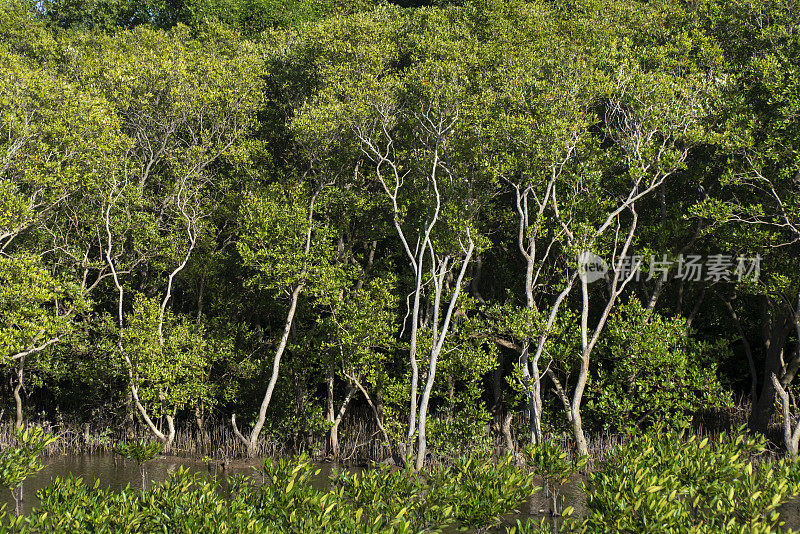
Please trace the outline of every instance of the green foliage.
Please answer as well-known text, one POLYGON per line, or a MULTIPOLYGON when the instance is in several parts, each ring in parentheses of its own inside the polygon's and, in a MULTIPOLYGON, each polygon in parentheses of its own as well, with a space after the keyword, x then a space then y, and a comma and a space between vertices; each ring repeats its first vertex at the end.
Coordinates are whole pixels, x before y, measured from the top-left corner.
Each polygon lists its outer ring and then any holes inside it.
POLYGON ((163 20, 169 16, 167 11, 171 2, 162 0, 44 0, 37 3, 35 9, 38 16, 50 24, 67 29, 96 30, 111 32, 118 28, 130 29, 135 26, 163 20))
POLYGON ((782 524, 776 508, 800 490, 797 464, 787 460, 759 463, 766 452, 765 438, 748 436, 742 431, 729 439, 722 435, 716 440, 701 438, 684 428, 679 430, 656 428, 619 448, 604 465, 601 472, 590 474, 586 484, 587 512, 583 527, 587 532, 603 532, 610 528, 621 531, 655 532, 771 532, 782 524))
MULTIPOLYGON (((535 386, 521 368, 537 348, 545 435, 567 427, 562 404, 576 403, 587 429, 633 434, 659 423, 678 428, 700 409, 731 407, 732 393, 752 388, 753 404, 767 422, 774 407, 766 372, 797 369, 800 200, 800 58, 795 5, 787 0, 677 2, 673 0, 458 1, 411 9, 365 0, 43 0, 0 0, 0 365, 36 408, 89 420, 101 412, 117 423, 136 410, 181 426, 193 422, 192 413, 250 423, 262 396, 274 349, 285 328, 288 340, 264 433, 315 448, 331 425, 324 409, 347 394, 355 413, 373 413, 363 397, 368 393, 392 448, 401 449, 408 434, 413 340, 419 379, 434 375, 428 354, 439 357, 429 404, 431 457, 460 465, 464 453, 488 451, 504 416, 519 411, 535 386), (659 283, 647 270, 609 299, 610 277, 567 295, 548 327, 552 304, 576 273, 575 254, 585 248, 607 258, 620 250, 630 228, 630 253, 763 255, 760 280, 699 282, 669 276, 659 283), (476 244, 460 288, 454 287, 469 239, 476 244), (460 290, 445 336, 441 305, 460 290), (286 296, 298 290, 295 320, 286 326, 286 296), (412 340, 410 319, 418 286, 420 326, 412 340)), ((438 472, 424 480, 383 472, 372 484, 377 495, 396 487, 407 503, 375 514, 349 484, 347 506, 330 508, 330 525, 354 509, 364 529, 421 529, 460 520, 487 526, 506 504, 474 504, 474 516, 456 506, 438 472)), ((242 493, 291 510, 285 517, 252 510, 253 529, 311 529, 310 517, 325 514, 332 502, 299 479, 293 501, 243 484, 242 493)), ((558 450, 531 451, 549 487, 571 469, 558 450)), ((514 479, 510 466, 475 463, 447 475, 485 481, 493 469, 514 479)), ((62 491, 87 499, 95 491, 72 480, 62 491)), ((186 482, 185 491, 207 498, 201 482, 186 482)), ((493 493, 515 493, 487 482, 493 493)), ((141 524, 165 529, 154 517, 141 524)))
POLYGON ((176 317, 168 311, 164 318, 163 333, 163 344, 158 334, 160 304, 157 300, 138 297, 133 302, 133 316, 121 335, 123 346, 132 363, 133 382, 138 389, 140 399, 148 408, 149 412, 157 416, 173 413, 177 410, 200 403, 213 404, 207 377, 207 369, 210 363, 210 349, 204 335, 203 327, 185 317, 176 317))
POLYGON ((593 419, 598 427, 615 432, 632 432, 655 423, 674 426, 691 420, 691 415, 704 408, 732 405, 730 393, 724 390, 719 378, 718 367, 727 356, 723 344, 702 342, 693 339, 683 317, 669 318, 645 310, 637 298, 632 298, 627 304, 620 306, 610 321, 602 352, 599 356, 591 390, 587 396, 586 414, 593 419))
POLYGON ((463 295, 459 300, 464 314, 463 318, 457 318, 454 324, 454 334, 444 343, 443 355, 439 361, 437 373, 441 376, 442 386, 435 392, 440 404, 440 415, 429 422, 429 439, 432 446, 443 459, 453 460, 463 456, 476 455, 489 452, 493 446, 489 428, 491 416, 483 399, 484 378, 494 371, 498 364, 498 355, 494 346, 486 344, 479 334, 487 329, 487 322, 477 313, 478 303, 463 295))
POLYGON ((451 468, 445 471, 446 483, 450 490, 455 509, 455 516, 459 523, 469 527, 483 529, 495 525, 502 516, 511 512, 540 488, 534 485, 531 474, 517 466, 513 456, 509 455, 496 460, 488 456, 476 455, 457 460, 451 468))
POLYGON ((582 455, 576 455, 571 459, 567 459, 567 453, 550 441, 526 446, 524 450, 528 465, 533 468, 534 472, 543 479, 546 496, 549 495, 552 499, 552 506, 551 513, 555 516, 570 516, 572 512, 572 507, 564 507, 564 498, 560 494, 563 485, 587 464, 588 458, 582 455))
POLYGON ((371 8, 372 3, 367 0, 361 0, 353 4, 335 0, 295 0, 291 2, 278 2, 270 0, 226 0, 218 3, 206 0, 44 0, 28 7, 38 18, 49 24, 60 28, 76 30, 97 30, 110 33, 120 29, 130 29, 140 25, 152 25, 167 30, 178 24, 184 24, 195 30, 201 29, 205 22, 218 21, 249 37, 258 37, 261 33, 272 29, 297 26, 318 20, 323 17, 371 8))
POLYGON ((349 508, 340 506, 336 494, 319 492, 311 486, 311 479, 319 474, 319 469, 314 468, 307 457, 301 456, 295 459, 283 459, 276 461, 266 458, 258 472, 263 484, 255 485, 249 480, 241 478, 234 484, 232 491, 236 498, 252 504, 258 512, 262 522, 282 531, 295 533, 310 532, 327 532, 335 529, 337 524, 353 522, 347 517, 353 512, 349 508))
POLYGON ((20 353, 39 348, 72 332, 72 325, 67 312, 71 309, 78 311, 87 305, 77 284, 55 278, 42 264, 39 258, 26 254, 0 257, 0 352, 4 363, 8 363, 8 359, 20 353))
POLYGON ((401 521, 410 532, 418 532, 430 529, 435 531, 454 522, 453 511, 453 503, 442 490, 445 477, 433 475, 428 481, 422 475, 411 470, 396 470, 384 465, 360 473, 338 472, 331 476, 332 488, 355 509, 364 510, 364 521, 381 529, 390 530, 397 521, 401 521))
POLYGON ((340 0, 293 0, 284 2, 273 0, 226 0, 222 1, 200 0, 184 0, 179 17, 179 21, 192 27, 198 27, 205 20, 216 19, 235 28, 244 35, 257 38, 261 34, 277 28, 290 28, 317 21, 325 17, 369 9, 372 5, 371 0, 358 0, 354 2, 344 2, 340 0))
POLYGON ((273 184, 263 191, 248 195, 243 204, 241 217, 243 228, 241 239, 237 245, 244 264, 257 270, 260 275, 249 281, 270 290, 279 290, 299 284, 309 282, 322 297, 329 295, 327 290, 334 289, 344 274, 334 260, 334 251, 330 244, 332 230, 318 223, 314 211, 324 208, 324 192, 314 189, 313 183, 294 183, 273 184))
POLYGON ((119 443, 114 446, 114 452, 128 459, 134 460, 140 466, 145 462, 149 461, 157 457, 162 452, 163 444, 156 442, 147 442, 143 440, 132 442, 119 443))
MULTIPOLYGON (((451 401, 444 390, 442 396, 450 405, 445 413, 438 417, 430 420, 428 428, 429 442, 434 450, 445 460, 456 459, 464 455, 484 453, 491 451, 491 436, 488 430, 491 419, 484 404, 463 391, 459 391, 451 401)), ((450 378, 446 374, 445 379, 450 378)))
POLYGON ((92 486, 88 486, 79 478, 69 477, 65 479, 56 478, 50 487, 40 493, 41 503, 36 513, 26 516, 19 522, 22 531, 31 532, 142 532, 165 531, 194 532, 247 532, 256 528, 268 532, 267 525, 259 520, 255 509, 245 505, 241 500, 228 500, 217 486, 182 469, 170 479, 146 492, 139 492, 126 487, 121 493, 102 488, 99 480, 92 486))
POLYGON ((46 446, 52 443, 57 439, 54 435, 47 433, 42 428, 30 426, 26 428, 20 428, 16 430, 16 437, 17 445, 6 449, 0 453, 0 484, 13 489, 19 487, 27 477, 41 470, 43 466, 38 456, 46 446))
POLYGON ((392 525, 392 518, 403 518, 411 527, 413 532, 438 531, 452 524, 474 528, 484 528, 495 525, 501 516, 510 512, 522 501, 537 490, 529 474, 517 467, 510 456, 497 461, 484 455, 458 459, 451 467, 443 467, 422 475, 411 470, 394 470, 384 465, 361 473, 339 472, 332 476, 333 489, 355 508, 364 509, 366 522, 389 529, 392 525))
MULTIPOLYGON (((180 469, 173 477, 143 493, 127 488, 119 492, 101 488, 99 481, 90 487, 74 477, 56 479, 40 493, 40 505, 30 514, 17 519, 3 517, 1 531, 46 532, 153 532, 241 532, 342 533, 437 532, 453 527, 486 529, 538 488, 533 487, 531 474, 516 466, 509 456, 497 462, 481 457, 461 460, 455 465, 424 474, 382 467, 358 473, 338 472, 331 477, 331 490, 315 490, 313 481, 320 473, 305 456, 290 460, 266 460, 251 478, 239 475, 231 480, 227 493, 216 482, 180 469)), ((606 532, 609 528, 629 532, 772 532, 780 523, 775 509, 797 490, 800 479, 796 465, 784 460, 753 465, 765 451, 764 441, 741 436, 710 442, 672 430, 657 430, 620 447, 600 471, 588 476, 586 516, 580 520, 567 517, 558 521, 518 521, 510 532, 606 532)), ((560 455, 542 449, 533 455, 549 465, 561 464, 560 474, 569 471, 560 455)))

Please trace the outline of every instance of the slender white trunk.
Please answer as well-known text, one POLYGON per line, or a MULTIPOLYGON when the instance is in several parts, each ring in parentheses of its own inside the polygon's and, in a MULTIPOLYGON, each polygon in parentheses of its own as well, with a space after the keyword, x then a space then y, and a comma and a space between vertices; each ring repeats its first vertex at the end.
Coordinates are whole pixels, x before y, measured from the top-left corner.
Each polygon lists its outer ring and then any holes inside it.
POLYGON ((16 374, 16 383, 13 390, 14 399, 15 399, 16 414, 15 427, 18 429, 22 427, 24 422, 23 415, 23 407, 21 395, 20 393, 23 386, 24 374, 24 366, 25 356, 18 359, 18 368, 16 374))
MULTIPOLYGON (((428 405, 434 384, 437 362, 449 329, 459 294, 461 290, 462 282, 474 250, 474 242, 468 232, 469 244, 455 286, 444 320, 441 330, 434 338, 429 361, 429 369, 425 388, 421 399, 419 411, 418 440, 416 463, 415 468, 420 471, 424 465, 426 450, 426 425, 428 405)), ((438 310, 444 274, 446 273, 446 261, 442 268, 437 288, 435 316, 436 314, 438 322, 438 310)))
POLYGON ((537 343, 536 351, 530 361, 530 371, 528 366, 529 354, 529 342, 525 341, 520 360, 520 364, 523 370, 523 379, 528 390, 529 400, 529 410, 531 438, 531 443, 541 443, 543 439, 541 427, 541 412, 542 408, 541 395, 541 382, 542 374, 539 370, 539 362, 544 351, 545 345, 551 332, 560 307, 567 296, 571 292, 577 272, 568 281, 567 285, 559 294, 551 308, 547 323, 537 343))
MULTIPOLYGON (((255 453, 259 437, 265 423, 267 411, 278 379, 281 359, 285 350, 291 332, 299 298, 305 288, 305 278, 308 271, 304 268, 300 276, 300 280, 292 291, 290 305, 280 341, 273 358, 273 365, 271 377, 259 409, 258 416, 249 437, 244 436, 236 424, 236 415, 232 413, 231 420, 234 433, 246 446, 248 456, 252 457, 255 453)), ((306 235, 304 252, 307 259, 310 252, 313 226, 313 217, 316 200, 321 190, 321 184, 314 193, 310 201, 307 221, 308 227, 306 235)))
POLYGON ((414 436, 417 430, 417 424, 416 417, 417 411, 418 381, 419 373, 417 359, 417 341, 419 325, 419 312, 422 289, 422 266, 424 257, 422 255, 414 266, 417 270, 416 275, 416 284, 411 319, 412 323, 411 327, 409 351, 409 360, 412 373, 411 378, 411 384, 409 404, 409 425, 405 447, 403 454, 405 456, 412 454, 411 448, 414 436))
POLYGON ((782 413, 782 422, 784 442, 788 454, 794 462, 797 458, 798 452, 798 445, 800 442, 800 420, 796 421, 793 428, 790 410, 790 399, 788 393, 779 380, 775 373, 771 373, 770 378, 773 385, 781 401, 782 413))
POLYGON ((255 453, 259 437, 265 423, 267 411, 279 376, 280 365, 281 359, 286 347, 291 330, 299 298, 305 286, 302 282, 293 289, 291 301, 284 328, 280 341, 273 358, 272 374, 258 412, 258 417, 249 437, 245 437, 237 427, 235 414, 233 414, 231 420, 235 435, 244 443, 247 448, 247 454, 252 457, 255 453))

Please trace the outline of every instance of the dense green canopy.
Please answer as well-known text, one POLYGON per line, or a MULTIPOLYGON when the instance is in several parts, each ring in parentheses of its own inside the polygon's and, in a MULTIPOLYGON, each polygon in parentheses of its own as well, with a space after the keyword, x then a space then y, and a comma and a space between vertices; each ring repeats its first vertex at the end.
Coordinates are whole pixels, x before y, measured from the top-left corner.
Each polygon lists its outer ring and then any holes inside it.
POLYGON ((0 351, 2 403, 18 422, 37 413, 116 425, 137 420, 169 448, 179 427, 217 421, 230 426, 252 454, 264 435, 306 446, 325 438, 337 456, 339 423, 356 407, 398 459, 416 456, 419 469, 428 449, 447 457, 503 437, 506 447, 568 432, 583 453, 594 431, 626 432, 664 421, 677 425, 743 397, 752 401, 751 427, 765 432, 778 400, 786 399, 785 425, 793 431, 789 403, 800 361, 800 92, 800 36, 793 2, 475 0, 413 7, 373 2, 238 0, 135 1, 117 0, 0 0, 0 351), (586 259, 596 257, 609 269, 597 279, 586 270, 586 259))

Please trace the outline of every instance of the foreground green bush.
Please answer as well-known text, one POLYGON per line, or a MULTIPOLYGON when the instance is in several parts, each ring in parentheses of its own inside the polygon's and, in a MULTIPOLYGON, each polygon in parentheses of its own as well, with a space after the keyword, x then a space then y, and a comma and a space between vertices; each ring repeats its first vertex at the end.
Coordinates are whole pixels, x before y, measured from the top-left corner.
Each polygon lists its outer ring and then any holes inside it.
POLYGON ((530 474, 518 468, 509 456, 496 461, 486 457, 455 460, 454 466, 432 470, 423 475, 410 470, 394 471, 386 466, 359 474, 339 473, 333 477, 334 488, 338 488, 339 494, 355 507, 367 510, 370 517, 384 518, 380 526, 387 526, 384 520, 401 514, 410 524, 414 531, 435 531, 453 524, 466 527, 483 528, 496 524, 502 515, 512 512, 517 505, 540 488, 534 487, 530 474))
POLYGON ((772 532, 782 525, 776 508, 800 491, 800 470, 796 464, 786 460, 758 464, 759 460, 765 460, 766 444, 764 437, 754 437, 741 433, 732 440, 700 438, 683 429, 649 433, 620 448, 599 473, 591 474, 586 484, 587 500, 587 515, 584 526, 587 531, 612 530, 643 533, 696 532, 772 532))
POLYGON ((569 516, 572 512, 572 507, 565 507, 565 497, 560 494, 562 486, 577 472, 584 468, 588 461, 588 457, 581 455, 568 459, 567 454, 556 445, 552 443, 529 444, 525 449, 526 457, 528 464, 533 467, 536 474, 542 478, 546 495, 551 498, 551 514, 556 516, 565 515, 569 516))
POLYGON ((324 533, 392 533, 437 532, 447 526, 483 527, 497 523, 501 515, 509 512, 534 490, 530 476, 515 466, 509 457, 496 463, 485 458, 460 461, 454 466, 422 474, 409 470, 392 470, 386 467, 355 474, 335 473, 330 491, 319 491, 312 486, 312 479, 320 474, 305 456, 296 459, 275 461, 267 459, 253 477, 237 476, 231 480, 228 488, 182 469, 170 479, 144 492, 128 487, 119 493, 101 488, 99 482, 90 487, 78 478, 55 479, 51 486, 39 493, 41 505, 29 515, 14 519, 2 511, 0 532, 61 532, 65 533, 116 532, 224 533, 229 532, 324 533))
POLYGON ((790 460, 770 461, 765 438, 747 435, 743 429, 732 439, 721 436, 715 440, 690 434, 687 429, 671 430, 657 428, 618 448, 597 472, 589 474, 584 487, 586 494, 586 507, 581 518, 570 517, 560 522, 530 520, 526 523, 519 522, 513 530, 514 534, 526 534, 547 532, 594 533, 616 532, 623 533, 768 533, 781 531, 783 526, 777 508, 800 492, 800 467, 790 460))
POLYGON ((541 488, 533 485, 532 477, 515 466, 512 457, 508 456, 496 463, 484 457, 457 460, 451 470, 446 470, 445 475, 448 479, 448 483, 453 489, 453 500, 456 511, 456 516, 460 523, 476 527, 486 527, 497 521, 499 517, 512 511, 517 504, 541 488))
MULTIPOLYGON (((457 460, 454 465, 421 473, 382 467, 359 473, 342 472, 333 474, 329 491, 317 490, 311 483, 321 472, 305 457, 288 460, 266 460, 252 477, 235 476, 227 487, 182 470, 172 478, 144 492, 129 488, 117 493, 75 478, 57 479, 39 494, 42 504, 31 514, 18 518, 10 517, 4 508, 0 511, 0 532, 53 532, 57 533, 116 532, 225 533, 229 532, 322 533, 407 533, 440 532, 446 528, 490 529, 535 491, 531 471, 518 467, 509 456, 498 461, 485 457, 457 460)), ((656 429, 618 448, 585 482, 586 506, 580 518, 564 507, 564 519, 520 522, 508 532, 658 533, 777 532, 783 527, 777 508, 800 491, 800 467, 790 460, 770 461, 764 438, 749 437, 743 432, 734 438, 704 439, 684 431, 656 429)), ((546 446, 530 451, 533 468, 559 484, 584 461, 568 462, 562 452, 546 446)))
POLYGON ((34 427, 16 429, 16 445, 6 449, 0 453, 0 484, 9 488, 16 505, 15 514, 20 515, 21 510, 20 506, 22 498, 22 484, 26 478, 42 469, 43 465, 39 457, 40 453, 50 444, 56 441, 56 437, 40 428, 34 427))

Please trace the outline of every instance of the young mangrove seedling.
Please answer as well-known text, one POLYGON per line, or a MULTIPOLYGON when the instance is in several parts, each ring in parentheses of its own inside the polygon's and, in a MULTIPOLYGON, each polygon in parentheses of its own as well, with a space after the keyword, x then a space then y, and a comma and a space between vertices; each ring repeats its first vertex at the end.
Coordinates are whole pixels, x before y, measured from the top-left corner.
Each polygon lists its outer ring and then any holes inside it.
POLYGON ((147 442, 143 440, 139 440, 134 442, 128 442, 118 443, 114 448, 114 452, 128 459, 134 460, 139 467, 141 475, 142 485, 142 491, 146 491, 146 483, 144 463, 157 457, 162 450, 163 445, 159 442, 147 442))
POLYGON ((42 469, 43 465, 38 456, 46 446, 54 442, 58 438, 38 427, 29 427, 27 428, 17 428, 16 433, 17 446, 6 449, 0 453, 0 484, 7 486, 10 490, 15 502, 15 512, 17 516, 21 515, 21 504, 23 500, 23 483, 26 478, 42 469))

